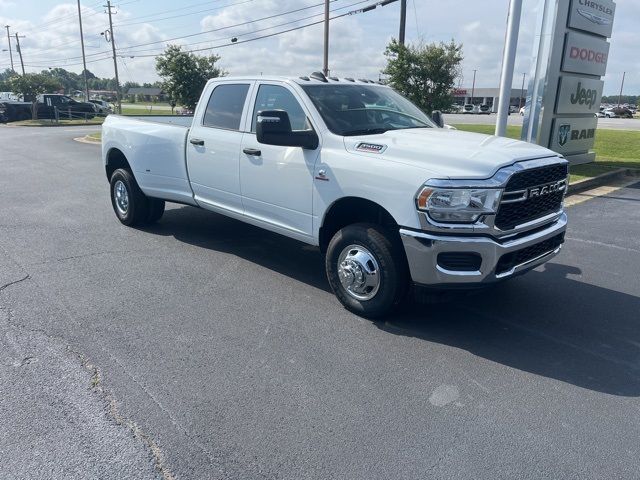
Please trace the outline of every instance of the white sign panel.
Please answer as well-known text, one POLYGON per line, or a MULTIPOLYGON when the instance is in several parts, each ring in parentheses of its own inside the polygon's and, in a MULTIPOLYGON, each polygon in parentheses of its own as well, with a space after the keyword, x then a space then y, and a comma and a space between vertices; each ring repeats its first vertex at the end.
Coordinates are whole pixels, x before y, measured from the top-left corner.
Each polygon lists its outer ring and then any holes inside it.
POLYGON ((555 119, 551 137, 550 149, 562 154, 570 154, 586 152, 592 148, 594 143, 597 124, 597 118, 594 116, 579 118, 570 118, 560 117, 555 119))
POLYGON ((567 75, 561 77, 556 110, 556 114, 594 114, 598 112, 601 100, 604 82, 602 80, 598 80, 586 77, 571 76, 567 75))
POLYGON ((562 65, 562 70, 566 72, 587 74, 597 76, 605 76, 610 44, 600 37, 574 32, 570 32, 566 34, 565 48, 562 65))
POLYGON ((611 37, 616 5, 612 0, 572 0, 570 9, 568 27, 607 37, 611 37))

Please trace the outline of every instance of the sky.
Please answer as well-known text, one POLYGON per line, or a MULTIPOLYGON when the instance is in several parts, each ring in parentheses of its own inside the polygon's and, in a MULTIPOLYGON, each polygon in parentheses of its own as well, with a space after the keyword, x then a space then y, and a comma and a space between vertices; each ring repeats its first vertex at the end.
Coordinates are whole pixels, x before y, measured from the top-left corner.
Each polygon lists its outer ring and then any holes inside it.
MULTIPOLYGON (((319 24, 282 34, 247 42, 245 40, 323 20, 323 0, 123 0, 113 2, 114 35, 121 81, 150 82, 157 80, 154 57, 169 43, 184 45, 187 50, 199 49, 200 54, 218 53, 221 65, 229 74, 304 75, 322 69, 323 26, 319 24)), ((459 86, 470 87, 476 69, 476 87, 498 87, 509 0, 407 0, 406 43, 455 41, 463 44, 464 59, 459 86)), ((82 71, 77 9, 77 3, 52 0, 0 0, 0 26, 10 25, 15 69, 19 71, 20 66, 13 35, 19 32, 26 72, 37 72, 50 67, 61 67, 78 73, 82 71)), ((400 3, 396 2, 365 13, 343 16, 331 21, 329 65, 332 75, 377 79, 385 64, 384 50, 390 39, 398 36, 400 3)), ((626 74, 624 94, 640 94, 640 56, 637 52, 640 44, 640 0, 618 0, 604 92, 609 95, 618 93, 624 70, 626 74)), ((109 28, 104 1, 81 0, 85 43, 88 69, 99 77, 113 77, 111 46, 100 33, 109 28)), ((513 87, 519 88, 525 72, 528 77, 539 0, 524 0, 513 87)), ((333 0, 330 5, 333 17, 373 4, 375 0, 333 0)), ((0 70, 10 67, 9 51, 0 51, 0 70)), ((8 49, 6 30, 0 32, 0 50, 8 49)))

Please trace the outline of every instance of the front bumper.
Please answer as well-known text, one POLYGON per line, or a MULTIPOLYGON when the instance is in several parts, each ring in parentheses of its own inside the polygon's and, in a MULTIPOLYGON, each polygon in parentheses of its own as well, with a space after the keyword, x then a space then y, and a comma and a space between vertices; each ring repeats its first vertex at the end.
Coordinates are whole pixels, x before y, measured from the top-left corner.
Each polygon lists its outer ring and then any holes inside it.
POLYGON ((559 252, 562 246, 561 242, 552 248, 538 252, 533 256, 499 271, 497 269, 500 261, 505 255, 512 254, 516 256, 519 251, 536 251, 530 248, 563 235, 566 230, 567 220, 566 214, 562 213, 556 221, 548 225, 520 235, 516 237, 500 241, 489 237, 460 235, 454 236, 442 235, 405 229, 400 228, 400 234, 405 250, 413 282, 423 285, 436 287, 449 286, 471 287, 494 282, 525 272, 549 260, 559 252), (439 253, 470 253, 481 257, 479 268, 475 270, 456 271, 447 269, 438 264, 439 253))

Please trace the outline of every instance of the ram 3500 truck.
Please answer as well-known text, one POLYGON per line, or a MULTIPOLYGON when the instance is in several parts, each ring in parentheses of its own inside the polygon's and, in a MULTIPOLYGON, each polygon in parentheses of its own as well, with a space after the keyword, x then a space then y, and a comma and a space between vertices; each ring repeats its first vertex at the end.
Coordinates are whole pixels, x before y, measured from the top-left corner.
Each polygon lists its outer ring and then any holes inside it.
POLYGON ((346 308, 367 317, 385 315, 401 302, 412 283, 428 287, 474 287, 512 277, 544 263, 558 253, 563 243, 567 220, 563 207, 569 163, 555 152, 521 141, 442 128, 441 118, 428 116, 392 88, 364 80, 325 78, 321 73, 305 77, 225 77, 208 81, 189 127, 181 124, 190 118, 167 118, 175 124, 161 124, 161 116, 144 120, 110 115, 103 124, 102 153, 114 211, 121 223, 132 226, 157 221, 163 214, 165 200, 211 210, 319 247, 326 257, 326 274, 333 291, 346 308))

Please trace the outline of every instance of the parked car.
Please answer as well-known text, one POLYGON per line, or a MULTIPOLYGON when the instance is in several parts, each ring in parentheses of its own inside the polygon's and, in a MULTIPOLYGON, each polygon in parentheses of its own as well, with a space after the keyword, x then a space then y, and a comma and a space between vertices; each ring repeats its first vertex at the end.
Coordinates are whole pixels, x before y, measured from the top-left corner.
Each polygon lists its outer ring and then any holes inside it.
POLYGON ((618 114, 616 112, 613 108, 608 108, 610 109, 606 109, 602 112, 605 118, 618 118, 618 114))
POLYGON ((525 106, 522 106, 519 110, 519 114, 522 116, 526 115, 525 114, 525 106))
POLYGON ((443 128, 442 116, 434 111, 434 122, 415 105, 388 86, 350 79, 328 79, 319 72, 307 77, 220 77, 207 82, 193 118, 176 117, 148 119, 109 115, 102 126, 102 155, 115 215, 122 224, 132 226, 158 222, 168 201, 207 209, 318 247, 324 255, 327 278, 334 293, 347 309, 369 318, 384 315, 403 302, 411 284, 438 288, 483 286, 516 276, 552 259, 562 248, 567 221, 562 205, 567 184, 568 162, 552 150, 524 142, 443 128))
POLYGON ((491 114, 491 106, 484 104, 479 106, 478 111, 477 113, 482 114, 491 114))
POLYGON ((470 114, 477 113, 477 108, 475 105, 471 104, 465 104, 462 109, 462 113, 466 114, 470 114))
POLYGON ((113 112, 112 106, 107 102, 103 100, 96 99, 93 99, 88 101, 96 105, 97 110, 97 114, 98 113, 102 115, 107 115, 113 112))
POLYGON ((514 114, 519 112, 519 110, 518 106, 512 105, 510 105, 509 108, 509 114, 515 113, 514 114))

